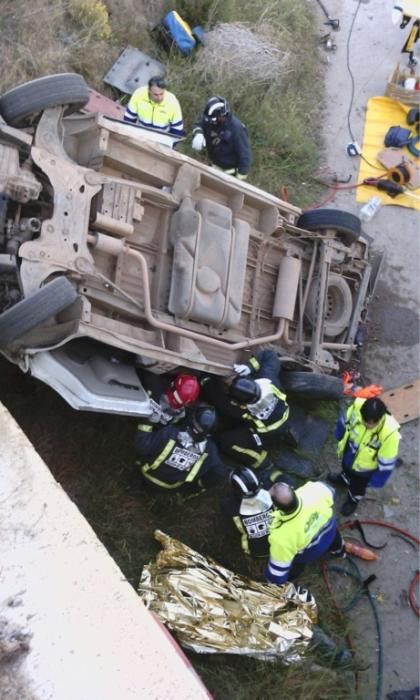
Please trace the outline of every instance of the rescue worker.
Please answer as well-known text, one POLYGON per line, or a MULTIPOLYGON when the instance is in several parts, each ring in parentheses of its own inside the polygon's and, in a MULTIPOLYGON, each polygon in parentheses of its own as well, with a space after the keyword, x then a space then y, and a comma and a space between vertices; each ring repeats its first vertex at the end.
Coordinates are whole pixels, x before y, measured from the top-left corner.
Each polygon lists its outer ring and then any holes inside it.
POLYGON ((301 574, 306 564, 312 562, 328 551, 331 555, 341 558, 345 558, 345 552, 343 539, 338 529, 334 512, 334 490, 323 482, 309 482, 295 490, 290 485, 280 482, 273 485, 270 490, 274 511, 269 530, 269 540, 270 554, 265 573, 266 580, 271 583, 282 584, 294 579, 301 574))
POLYGON ((193 130, 192 148, 197 151, 201 151, 205 147, 211 162, 226 173, 235 176, 239 179, 246 179, 250 170, 252 159, 251 148, 247 130, 245 126, 230 110, 228 102, 221 96, 213 96, 207 103, 203 113, 193 130))
POLYGON ((269 553, 268 538, 269 527, 274 508, 269 490, 274 483, 281 480, 293 486, 293 479, 277 470, 271 471, 262 476, 255 473, 251 468, 235 468, 229 475, 230 491, 225 498, 223 508, 225 515, 232 519, 241 536, 241 546, 244 553, 253 557, 267 557, 269 553))
POLYGON ((176 490, 191 494, 198 493, 216 484, 224 477, 225 468, 221 460, 216 446, 210 436, 216 427, 217 420, 215 408, 199 403, 189 414, 182 425, 169 425, 155 430, 151 424, 139 423, 134 445, 140 456, 139 462, 143 478, 161 489, 176 490))
POLYGON ((153 411, 152 415, 148 417, 148 421, 154 424, 166 425, 169 423, 175 423, 185 418, 186 413, 184 408, 197 401, 200 393, 200 385, 198 380, 195 376, 187 374, 178 374, 173 378, 168 386, 166 377, 144 372, 142 376, 142 383, 150 397, 150 403, 153 411))
POLYGON ((184 129, 182 113, 180 105, 175 95, 167 90, 165 80, 159 76, 155 76, 150 78, 147 85, 139 88, 132 95, 124 113, 124 121, 161 132, 166 132, 175 136, 180 137, 184 136, 184 129))
POLYGON ((279 378, 280 361, 276 353, 270 350, 262 350, 246 364, 234 364, 233 368, 236 375, 227 391, 227 395, 205 384, 203 389, 218 411, 236 420, 236 426, 218 434, 217 441, 220 451, 244 465, 256 469, 268 466, 268 449, 278 446, 279 437, 291 440, 287 425, 289 414, 289 406, 279 378))
POLYGON ((356 509, 368 486, 380 488, 384 486, 391 474, 397 461, 400 437, 400 425, 390 413, 381 399, 375 397, 367 399, 356 398, 347 411, 337 422, 335 436, 338 441, 337 455, 342 459, 342 471, 338 474, 331 474, 328 480, 338 483, 346 484, 348 488, 347 499, 342 508, 341 513, 346 516, 351 515, 356 509))
POLYGON ((248 468, 239 468, 232 471, 229 478, 231 491, 224 503, 224 511, 233 521, 241 536, 241 546, 245 554, 255 557, 269 556, 268 538, 269 527, 274 509, 270 493, 264 489, 254 471, 248 468))

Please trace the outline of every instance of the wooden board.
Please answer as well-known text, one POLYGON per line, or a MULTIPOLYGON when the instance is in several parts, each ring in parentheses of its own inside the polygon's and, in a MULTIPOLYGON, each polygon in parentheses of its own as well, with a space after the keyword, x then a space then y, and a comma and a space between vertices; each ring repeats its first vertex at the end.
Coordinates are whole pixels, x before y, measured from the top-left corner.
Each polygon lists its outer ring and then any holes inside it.
POLYGON ((379 398, 384 401, 388 409, 400 424, 402 424, 417 419, 420 415, 420 378, 410 383, 406 384, 400 387, 390 390, 384 392, 379 398))

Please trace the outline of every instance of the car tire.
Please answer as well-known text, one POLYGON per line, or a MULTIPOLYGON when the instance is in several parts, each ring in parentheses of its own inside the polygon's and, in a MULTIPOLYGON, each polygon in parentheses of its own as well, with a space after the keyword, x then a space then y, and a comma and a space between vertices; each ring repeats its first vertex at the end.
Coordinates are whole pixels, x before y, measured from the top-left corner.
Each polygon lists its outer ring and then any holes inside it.
POLYGON ((338 400, 343 397, 343 383, 340 377, 310 372, 300 371, 282 371, 280 374, 280 381, 285 390, 286 394, 294 394, 316 399, 338 400))
POLYGON ((311 231, 320 231, 328 229, 332 229, 337 232, 337 236, 345 245, 349 246, 353 243, 358 240, 361 234, 361 222, 359 218, 351 213, 339 210, 327 209, 317 209, 306 212, 300 216, 297 222, 297 227, 311 231))
POLYGON ((20 301, 0 315, 0 347, 5 348, 18 339, 56 314, 68 307, 77 299, 78 295, 71 283, 64 277, 59 277, 39 289, 32 295, 20 301))
MULTIPOLYGON (((351 290, 346 280, 339 275, 332 273, 328 276, 326 310, 324 324, 324 336, 334 338, 341 334, 349 326, 353 308, 353 300, 351 290)), ((318 307, 318 278, 314 277, 310 287, 308 298, 305 310, 305 314, 311 325, 314 327, 316 322, 318 307)))
POLYGON ((33 116, 41 112, 48 107, 54 107, 62 105, 68 105, 68 114, 80 109, 89 101, 89 89, 83 77, 74 73, 65 73, 46 76, 20 85, 3 94, 0 98, 0 114, 9 125, 19 127, 27 125, 33 116))

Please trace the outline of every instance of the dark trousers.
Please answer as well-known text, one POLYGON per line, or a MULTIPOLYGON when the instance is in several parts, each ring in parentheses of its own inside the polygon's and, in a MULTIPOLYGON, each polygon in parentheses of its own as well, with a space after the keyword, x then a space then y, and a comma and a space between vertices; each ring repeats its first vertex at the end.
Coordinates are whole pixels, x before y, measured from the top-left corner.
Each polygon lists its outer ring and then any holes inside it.
POLYGON ((343 480, 348 484, 348 494, 350 499, 355 502, 360 501, 364 496, 371 478, 372 472, 365 474, 347 469, 343 469, 343 480))
MULTIPOLYGON (((342 536, 337 528, 333 540, 329 546, 327 551, 334 555, 338 555, 344 553, 344 542, 342 536)), ((300 576, 303 572, 305 568, 306 564, 302 562, 298 562, 294 561, 290 569, 288 579, 291 581, 293 581, 300 576)))
POLYGON ((215 436, 215 440, 220 450, 223 454, 237 462, 243 467, 250 467, 255 469, 265 465, 267 458, 267 450, 272 447, 276 446, 277 439, 275 434, 268 437, 264 435, 262 439, 256 435, 246 426, 241 426, 223 432, 215 436))

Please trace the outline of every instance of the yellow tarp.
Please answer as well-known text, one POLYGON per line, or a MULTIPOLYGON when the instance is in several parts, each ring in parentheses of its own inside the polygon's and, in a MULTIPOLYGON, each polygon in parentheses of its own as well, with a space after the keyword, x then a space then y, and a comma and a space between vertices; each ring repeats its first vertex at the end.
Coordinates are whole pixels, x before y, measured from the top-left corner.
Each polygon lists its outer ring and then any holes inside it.
MULTIPOLYGON (((386 171, 376 158, 377 154, 384 150, 384 137, 391 126, 400 126, 404 128, 409 128, 406 122, 406 115, 411 108, 385 96, 369 98, 366 116, 362 150, 364 158, 360 158, 359 183, 368 178, 378 178, 386 171)), ((356 201, 361 202, 366 202, 373 196, 378 196, 384 205, 388 204, 397 205, 420 210, 420 200, 404 194, 392 198, 385 192, 380 191, 372 186, 361 186, 356 189, 356 201)), ((410 154, 405 146, 401 151, 402 155, 418 163, 420 159, 410 154)), ((420 197, 420 187, 415 190, 408 190, 413 194, 420 197)))
POLYGON ((420 17, 420 4, 419 0, 403 0, 394 4, 398 5, 401 8, 404 14, 415 18, 420 17))

